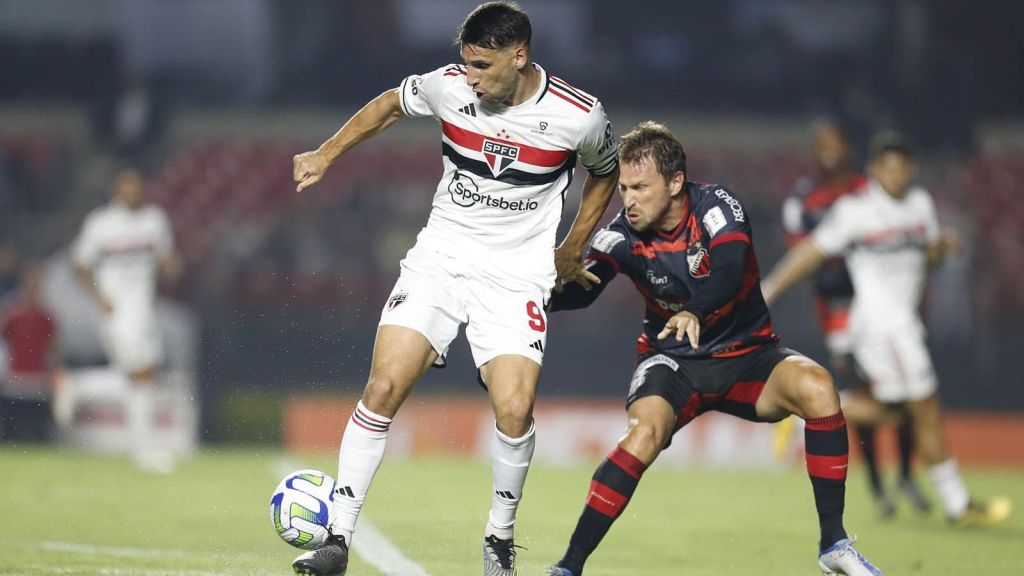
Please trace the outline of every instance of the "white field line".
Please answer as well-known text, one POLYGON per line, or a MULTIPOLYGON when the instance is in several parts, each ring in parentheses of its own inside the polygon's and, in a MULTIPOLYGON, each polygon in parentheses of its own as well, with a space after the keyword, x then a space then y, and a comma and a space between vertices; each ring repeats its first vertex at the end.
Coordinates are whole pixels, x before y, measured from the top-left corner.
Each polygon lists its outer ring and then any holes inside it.
MULTIPOLYGON (((386 576, 431 576, 422 566, 408 558, 363 514, 359 517, 356 534, 353 540, 357 543, 352 549, 352 553, 359 556, 363 561, 375 567, 386 576)), ((279 458, 272 467, 274 475, 278 480, 293 471, 304 468, 297 461, 289 458, 279 458)))
POLYGON ((38 545, 42 550, 100 556, 141 558, 150 557, 179 557, 184 556, 185 552, 178 550, 137 548, 133 547, 106 547, 68 542, 54 541, 43 541, 38 545))

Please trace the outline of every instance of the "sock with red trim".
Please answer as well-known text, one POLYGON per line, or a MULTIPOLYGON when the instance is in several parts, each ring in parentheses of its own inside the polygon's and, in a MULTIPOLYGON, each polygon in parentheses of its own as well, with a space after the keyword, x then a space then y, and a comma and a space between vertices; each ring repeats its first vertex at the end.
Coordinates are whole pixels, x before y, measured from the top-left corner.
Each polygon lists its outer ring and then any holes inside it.
POLYGON ((845 504, 845 484, 847 475, 849 444, 846 422, 842 411, 828 417, 809 419, 805 421, 805 443, 806 461, 815 499, 815 504, 819 518, 821 537, 819 544, 822 551, 847 536, 843 523, 843 515, 845 504))
POLYGON ((351 416, 346 427, 339 451, 339 462, 333 508, 335 518, 331 527, 334 534, 345 536, 347 544, 351 545, 356 522, 372 480, 383 458, 391 419, 371 412, 360 400, 351 416))
POLYGON ((584 510, 578 521, 566 553, 558 565, 568 569, 578 576, 582 573, 584 563, 605 536, 614 521, 625 509, 646 467, 640 460, 622 448, 615 448, 597 469, 593 477, 584 510))

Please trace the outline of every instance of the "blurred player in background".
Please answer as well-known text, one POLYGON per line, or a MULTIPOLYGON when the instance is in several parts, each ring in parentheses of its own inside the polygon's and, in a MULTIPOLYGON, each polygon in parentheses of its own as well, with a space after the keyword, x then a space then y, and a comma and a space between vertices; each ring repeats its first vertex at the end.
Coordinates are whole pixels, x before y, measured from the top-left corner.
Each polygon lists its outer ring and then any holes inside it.
POLYGON ((484 533, 483 564, 484 576, 510 576, 515 573, 514 522, 534 448, 533 407, 546 340, 547 321, 542 308, 557 277, 586 284, 594 277, 583 268, 582 253, 613 193, 618 173, 614 133, 598 100, 552 75, 531 60, 531 24, 526 14, 514 3, 494 2, 478 6, 459 28, 458 39, 464 64, 451 64, 422 75, 410 76, 366 105, 317 150, 295 156, 294 176, 300 191, 319 181, 336 158, 401 118, 431 116, 441 123, 444 173, 435 193, 429 220, 401 265, 401 274, 381 313, 368 384, 346 427, 340 449, 332 535, 322 547, 298 557, 292 565, 297 574, 344 574, 357 518, 385 450, 390 423, 417 380, 432 365, 442 365, 449 346, 463 323, 481 379, 487 386, 496 420, 492 449, 492 506, 484 533), (562 245, 555 249, 556 226, 578 157, 588 171, 579 213, 562 245))
POLYGON ((10 299, 0 304, 0 336, 7 348, 6 373, 0 369, 0 438, 18 441, 45 441, 51 438, 53 417, 51 407, 53 387, 52 380, 55 358, 57 327, 50 312, 42 302, 43 275, 38 265, 30 264, 22 271, 20 289, 10 299))
POLYGON ((72 248, 72 265, 80 283, 100 309, 102 316, 101 335, 110 364, 130 378, 131 388, 125 406, 127 432, 130 436, 132 455, 139 467, 147 472, 166 473, 174 469, 174 455, 169 448, 160 444, 155 433, 156 390, 159 364, 163 361, 162 346, 155 314, 155 302, 159 275, 177 279, 181 272, 180 260, 174 252, 171 226, 163 210, 157 206, 145 202, 144 180, 139 171, 133 168, 124 168, 117 173, 111 202, 88 215, 72 248))
POLYGON ((789 251, 762 283, 765 299, 769 304, 796 282, 819 269, 831 257, 844 255, 856 291, 850 315, 854 358, 868 380, 874 398, 885 404, 903 404, 911 415, 917 447, 948 518, 959 525, 998 523, 1009 516, 1011 505, 1005 497, 983 502, 971 499, 943 437, 936 376, 925 343, 925 330, 919 314, 928 265, 936 265, 960 246, 952 232, 941 233, 932 198, 924 188, 913 184, 917 168, 910 148, 897 134, 882 133, 872 142, 869 169, 871 181, 858 192, 840 199, 813 232, 789 251))
MULTIPOLYGON (((830 357, 831 370, 841 391, 844 413, 848 421, 854 424, 868 471, 870 487, 881 514, 885 517, 892 516, 896 510, 895 504, 883 487, 876 458, 874 422, 887 414, 870 395, 870 391, 858 375, 851 353, 852 342, 849 327, 849 311, 854 291, 843 257, 827 259, 815 274, 814 283, 818 319, 830 357)), ((798 180, 793 194, 783 204, 783 221, 787 243, 791 247, 807 237, 824 217, 835 201, 858 190, 867 183, 867 179, 853 169, 849 138, 842 126, 832 120, 818 123, 814 133, 813 153, 816 175, 798 180)), ((898 420, 900 471, 899 487, 917 509, 927 511, 930 506, 913 479, 911 463, 913 435, 909 418, 903 418, 898 407, 894 407, 892 416, 898 420)), ((782 440, 790 435, 786 433, 797 426, 797 418, 789 418, 778 424, 782 440)))
POLYGON ((602 281, 593 289, 570 284, 552 298, 551 311, 585 307, 594 302, 606 284, 619 273, 628 276, 645 300, 646 314, 638 344, 638 359, 627 398, 628 432, 594 474, 586 503, 564 556, 549 572, 557 576, 582 576, 584 564, 627 505, 643 474, 680 429, 703 412, 715 410, 756 422, 774 422, 793 414, 805 420, 806 460, 819 520, 819 564, 826 574, 865 576, 882 574, 855 549, 843 526, 848 455, 847 427, 830 373, 806 357, 780 346, 760 291, 760 278, 748 215, 733 193, 717 185, 687 181, 686 152, 665 126, 647 121, 622 138, 620 152, 620 192, 625 209, 590 242, 589 270, 602 281))

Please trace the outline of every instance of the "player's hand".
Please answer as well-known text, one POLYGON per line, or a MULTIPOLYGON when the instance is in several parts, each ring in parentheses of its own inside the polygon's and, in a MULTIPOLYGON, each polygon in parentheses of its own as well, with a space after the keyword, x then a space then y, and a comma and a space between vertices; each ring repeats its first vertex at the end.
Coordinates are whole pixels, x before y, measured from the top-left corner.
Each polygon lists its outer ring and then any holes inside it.
POLYGON ((692 349, 697 350, 699 345, 700 327, 700 322, 694 314, 685 311, 674 315, 667 321, 664 327, 658 335, 658 340, 663 340, 675 332, 677 341, 682 342, 684 336, 688 337, 691 345, 692 349))
POLYGON ((563 291, 564 284, 575 281, 588 291, 593 285, 600 284, 600 278, 586 269, 583 263, 581 254, 563 246, 559 246, 555 251, 556 278, 554 290, 559 293, 563 291))
POLYGON ((326 155, 318 151, 312 151, 295 155, 293 159, 293 177, 297 185, 296 192, 301 192, 305 189, 315 184, 321 180, 330 165, 330 162, 326 155))
POLYGON ((941 231, 939 241, 942 243, 944 255, 957 257, 963 253, 963 244, 959 235, 955 229, 946 227, 941 231))

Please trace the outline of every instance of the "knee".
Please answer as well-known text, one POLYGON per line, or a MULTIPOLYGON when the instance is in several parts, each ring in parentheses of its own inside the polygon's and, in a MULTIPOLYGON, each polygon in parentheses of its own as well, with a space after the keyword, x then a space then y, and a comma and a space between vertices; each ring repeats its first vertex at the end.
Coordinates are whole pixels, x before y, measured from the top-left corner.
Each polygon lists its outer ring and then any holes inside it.
POLYGON ((666 444, 670 432, 658 423, 641 420, 631 426, 626 437, 620 445, 631 453, 645 461, 644 455, 657 455, 666 444))
POLYGON ((386 375, 372 375, 368 381, 363 396, 363 402, 366 407, 373 412, 383 416, 392 417, 401 404, 404 397, 403 387, 398 384, 394 378, 386 375))
POLYGON ((798 395, 807 417, 821 417, 833 415, 840 410, 840 404, 833 380, 827 371, 822 368, 815 367, 806 371, 801 377, 798 383, 799 388, 798 395))
POLYGON ((533 398, 525 394, 518 394, 503 398, 500 402, 495 404, 495 417, 498 428, 501 432, 512 438, 519 438, 527 433, 532 423, 533 398))

